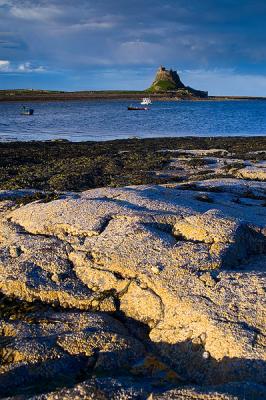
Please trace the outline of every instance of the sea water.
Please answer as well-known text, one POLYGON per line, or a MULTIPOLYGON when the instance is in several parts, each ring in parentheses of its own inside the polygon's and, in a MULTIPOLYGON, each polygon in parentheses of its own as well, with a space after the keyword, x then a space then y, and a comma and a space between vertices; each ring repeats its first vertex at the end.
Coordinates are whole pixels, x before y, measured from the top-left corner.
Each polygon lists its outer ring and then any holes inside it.
POLYGON ((181 136, 201 136, 266 135, 266 101, 255 100, 237 101, 193 101, 155 102, 150 106, 148 111, 128 111, 127 106, 131 104, 136 106, 140 104, 136 101, 122 100, 106 101, 105 100, 92 101, 39 102, 25 103, 28 107, 35 108, 34 116, 20 116, 21 103, 13 102, 0 103, 0 141, 15 141, 45 140, 66 139, 72 141, 110 140, 115 139, 129 138, 135 136, 142 138, 148 137, 181 136))

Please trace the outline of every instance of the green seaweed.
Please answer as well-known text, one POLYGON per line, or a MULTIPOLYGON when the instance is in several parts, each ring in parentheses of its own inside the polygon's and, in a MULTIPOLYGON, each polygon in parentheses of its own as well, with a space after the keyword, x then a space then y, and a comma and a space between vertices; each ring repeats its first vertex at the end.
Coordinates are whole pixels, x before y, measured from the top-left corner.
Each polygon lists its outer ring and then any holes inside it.
MULTIPOLYGON (((245 159, 249 158, 251 151, 261 151, 262 148, 266 148, 266 137, 233 137, 215 138, 201 137, 197 138, 186 137, 178 138, 140 139, 118 140, 103 142, 84 142, 76 143, 64 141, 36 142, 22 142, 0 143, 0 189, 5 190, 27 188, 50 192, 59 191, 81 191, 92 188, 107 186, 120 186, 138 184, 167 183, 174 182, 180 178, 162 175, 158 176, 154 172, 166 170, 174 153, 159 151, 166 149, 172 150, 205 149, 223 149, 229 151, 234 158, 245 159)), ((262 159, 262 153, 252 154, 252 159, 262 159)))

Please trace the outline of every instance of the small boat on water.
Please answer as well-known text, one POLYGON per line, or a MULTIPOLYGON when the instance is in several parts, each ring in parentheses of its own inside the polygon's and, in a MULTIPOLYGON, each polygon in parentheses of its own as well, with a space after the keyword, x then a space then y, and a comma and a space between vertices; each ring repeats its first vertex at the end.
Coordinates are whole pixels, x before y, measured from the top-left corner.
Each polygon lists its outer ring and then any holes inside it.
POLYGON ((25 106, 23 106, 20 113, 22 115, 33 115, 34 111, 34 110, 25 106))
POLYGON ((144 107, 132 106, 128 106, 128 110, 148 110, 149 108, 148 107, 144 107))
POLYGON ((143 98, 141 102, 141 105, 148 105, 152 104, 152 102, 150 98, 148 96, 147 98, 143 98))

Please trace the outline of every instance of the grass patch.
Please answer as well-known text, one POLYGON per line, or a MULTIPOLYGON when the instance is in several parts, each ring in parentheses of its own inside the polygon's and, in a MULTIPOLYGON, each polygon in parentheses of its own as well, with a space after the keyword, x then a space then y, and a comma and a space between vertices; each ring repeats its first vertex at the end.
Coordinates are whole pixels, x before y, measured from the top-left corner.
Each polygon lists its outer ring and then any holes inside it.
POLYGON ((176 90, 176 86, 175 83, 171 82, 167 80, 162 80, 157 82, 153 85, 148 89, 147 88, 147 92, 152 92, 150 93, 157 92, 161 92, 167 91, 176 90))

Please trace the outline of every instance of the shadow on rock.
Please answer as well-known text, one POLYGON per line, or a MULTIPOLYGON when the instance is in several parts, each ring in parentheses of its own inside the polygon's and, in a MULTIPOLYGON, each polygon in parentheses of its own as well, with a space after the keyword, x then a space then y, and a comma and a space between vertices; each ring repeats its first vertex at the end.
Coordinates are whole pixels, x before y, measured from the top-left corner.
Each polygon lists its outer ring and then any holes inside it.
MULTIPOLYGON (((65 355, 56 359, 28 364, 24 362, 12 366, 13 368, 0 376, 0 396, 4 397, 17 395, 28 396, 40 393, 45 393, 62 388, 70 388, 80 383, 97 377, 107 379, 130 380, 132 388, 137 387, 140 392, 145 393, 145 397, 135 397, 146 399, 147 393, 160 393, 167 390, 178 388, 185 388, 189 385, 199 385, 203 390, 214 385, 230 384, 230 382, 251 382, 255 385, 265 382, 266 363, 262 360, 257 360, 225 357, 220 361, 216 361, 204 348, 204 343, 194 343, 190 341, 173 344, 147 342, 146 336, 146 355, 136 356, 126 368, 115 368, 116 361, 110 363, 110 360, 118 360, 124 357, 124 351, 96 351, 90 358, 81 354, 75 356, 65 355)), ((129 321, 127 329, 138 326, 133 321, 129 321)), ((144 334, 136 331, 138 337, 144 334)), ((110 399, 114 397, 105 397, 110 399)))

